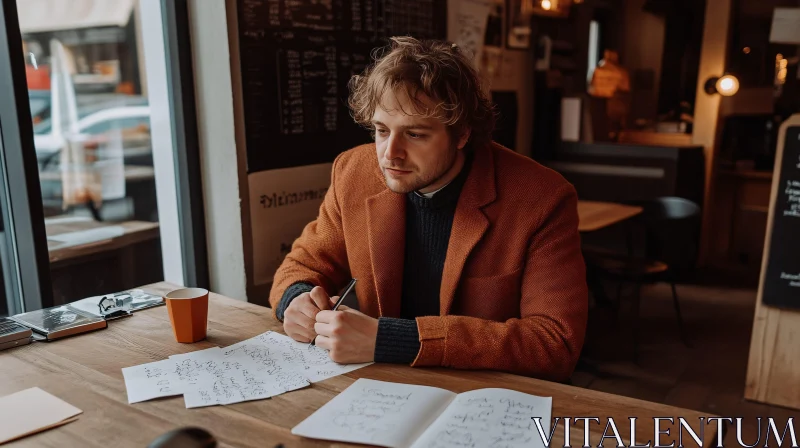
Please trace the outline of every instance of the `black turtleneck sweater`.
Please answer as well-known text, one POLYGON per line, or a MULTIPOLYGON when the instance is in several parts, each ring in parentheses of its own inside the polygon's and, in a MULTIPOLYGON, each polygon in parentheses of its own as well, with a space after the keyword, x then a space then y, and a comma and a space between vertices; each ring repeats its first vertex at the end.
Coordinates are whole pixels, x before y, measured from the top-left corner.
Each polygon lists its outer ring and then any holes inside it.
MULTIPOLYGON (((428 198, 419 193, 414 192, 406 194, 406 227, 401 309, 401 318, 380 317, 375 352, 375 362, 410 363, 416 358, 420 347, 419 334, 415 318, 421 316, 439 315, 440 289, 445 259, 457 203, 471 163, 471 158, 468 153, 465 164, 458 176, 449 184, 428 198)), ((284 311, 295 297, 314 288, 310 283, 297 283, 287 288, 276 310, 277 317, 282 320, 284 311)))

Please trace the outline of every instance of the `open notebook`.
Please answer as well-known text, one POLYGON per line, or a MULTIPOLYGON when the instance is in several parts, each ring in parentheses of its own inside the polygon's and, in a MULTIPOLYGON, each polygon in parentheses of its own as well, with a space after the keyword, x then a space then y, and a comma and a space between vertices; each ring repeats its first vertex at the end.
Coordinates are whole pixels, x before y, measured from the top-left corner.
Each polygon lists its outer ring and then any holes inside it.
POLYGON ((293 434, 311 438, 344 442, 369 444, 394 448, 446 447, 488 447, 492 446, 538 448, 545 447, 533 417, 539 417, 544 435, 549 438, 552 404, 552 397, 540 397, 505 389, 480 389, 458 394, 439 388, 363 379, 359 379, 348 388, 292 429, 293 434))

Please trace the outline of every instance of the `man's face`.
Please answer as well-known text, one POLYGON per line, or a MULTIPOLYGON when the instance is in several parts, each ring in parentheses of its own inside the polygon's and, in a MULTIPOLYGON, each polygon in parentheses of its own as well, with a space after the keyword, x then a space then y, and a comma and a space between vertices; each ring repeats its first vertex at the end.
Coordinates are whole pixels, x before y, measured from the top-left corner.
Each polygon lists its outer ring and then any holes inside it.
MULTIPOLYGON (((466 137, 455 143, 451 138, 445 125, 436 118, 427 118, 404 113, 413 113, 416 109, 402 89, 397 93, 388 90, 374 113, 372 120, 375 131, 375 139, 378 162, 385 178, 388 188, 397 193, 405 193, 417 191, 424 193, 434 191, 450 180, 451 170, 460 156, 460 151, 466 142, 466 137)), ((420 98, 431 109, 435 105, 427 98, 420 98)))

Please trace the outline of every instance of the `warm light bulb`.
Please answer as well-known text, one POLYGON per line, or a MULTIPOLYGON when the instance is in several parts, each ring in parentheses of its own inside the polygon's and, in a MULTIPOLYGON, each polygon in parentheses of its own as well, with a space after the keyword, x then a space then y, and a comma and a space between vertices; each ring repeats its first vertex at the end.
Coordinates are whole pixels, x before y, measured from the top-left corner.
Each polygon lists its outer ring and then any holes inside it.
POLYGON ((738 91, 739 87, 739 83, 738 79, 734 76, 730 75, 725 75, 720 77, 716 84, 716 88, 719 93, 724 96, 732 96, 738 91))
POLYGON ((552 5, 550 0, 542 0, 541 5, 544 10, 550 10, 552 6, 552 5))

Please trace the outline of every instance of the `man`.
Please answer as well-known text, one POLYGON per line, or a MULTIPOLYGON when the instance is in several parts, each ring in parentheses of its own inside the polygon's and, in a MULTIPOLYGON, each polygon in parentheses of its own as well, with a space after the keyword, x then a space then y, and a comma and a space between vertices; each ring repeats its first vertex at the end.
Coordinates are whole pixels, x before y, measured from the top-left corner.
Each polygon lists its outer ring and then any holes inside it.
POLYGON ((356 121, 372 129, 375 142, 342 153, 333 164, 331 184, 316 220, 307 225, 276 273, 269 300, 286 333, 297 341, 313 341, 330 352, 331 359, 339 363, 390 362, 469 369, 491 369, 561 381, 571 376, 584 340, 588 303, 584 263, 580 252, 575 190, 559 174, 490 141, 494 123, 492 106, 480 88, 478 75, 456 46, 440 42, 422 42, 406 37, 393 39, 389 51, 364 73, 351 79, 350 107, 356 121), (330 311, 337 297, 331 297, 353 277, 359 280, 355 289, 359 311, 345 307, 330 311))

